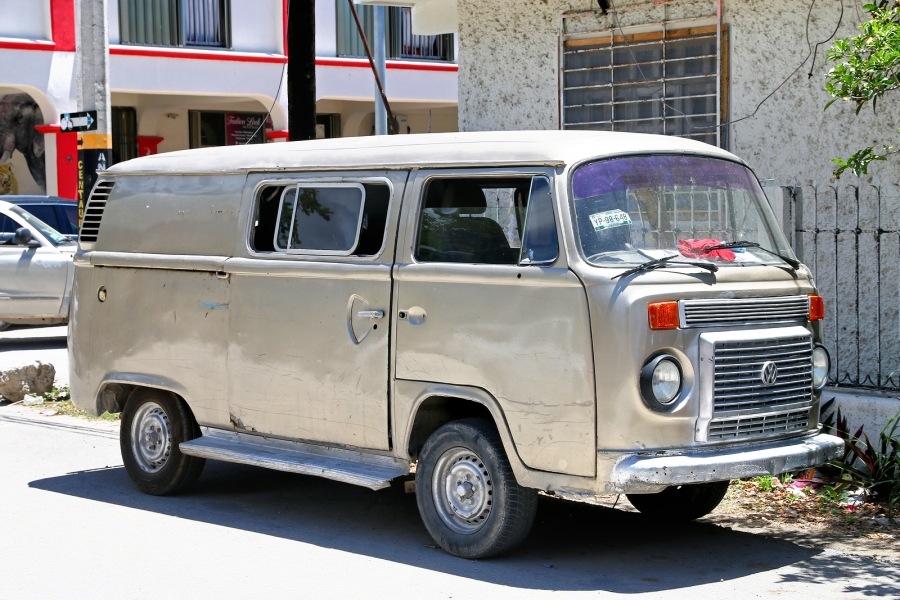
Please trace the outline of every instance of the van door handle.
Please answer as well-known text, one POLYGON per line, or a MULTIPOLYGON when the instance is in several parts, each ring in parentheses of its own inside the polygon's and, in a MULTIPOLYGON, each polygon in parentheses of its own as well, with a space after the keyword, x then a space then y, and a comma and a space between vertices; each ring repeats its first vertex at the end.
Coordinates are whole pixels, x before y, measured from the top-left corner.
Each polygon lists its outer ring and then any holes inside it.
POLYGON ((380 319, 384 317, 384 311, 380 310, 368 310, 364 311, 360 311, 356 314, 359 318, 380 319))

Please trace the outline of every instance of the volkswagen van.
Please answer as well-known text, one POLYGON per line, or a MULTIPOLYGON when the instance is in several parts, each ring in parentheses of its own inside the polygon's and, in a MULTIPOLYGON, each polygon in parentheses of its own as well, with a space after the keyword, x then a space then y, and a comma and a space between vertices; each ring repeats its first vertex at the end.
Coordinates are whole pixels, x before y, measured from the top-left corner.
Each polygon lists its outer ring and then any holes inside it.
POLYGON ((825 306, 809 272, 788 246, 751 168, 729 152, 690 140, 638 134, 560 131, 437 134, 337 139, 182 151, 130 160, 102 173, 87 202, 77 256, 69 351, 73 401, 89 413, 122 412, 121 447, 125 469, 139 490, 158 496, 186 491, 209 458, 335 479, 377 490, 412 475, 421 519, 436 543, 452 554, 475 559, 510 551, 526 537, 536 515, 538 494, 624 494, 642 513, 665 520, 695 519, 716 508, 731 479, 806 469, 837 457, 844 443, 819 431, 819 396, 830 366, 820 335, 825 306))

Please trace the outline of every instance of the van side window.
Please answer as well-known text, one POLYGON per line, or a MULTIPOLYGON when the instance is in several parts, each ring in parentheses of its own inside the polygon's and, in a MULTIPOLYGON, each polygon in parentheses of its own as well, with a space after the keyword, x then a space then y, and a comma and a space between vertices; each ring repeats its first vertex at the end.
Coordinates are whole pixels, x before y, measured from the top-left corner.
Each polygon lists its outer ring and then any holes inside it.
POLYGON ((414 258, 421 262, 451 262, 497 264, 517 264, 520 255, 521 239, 531 181, 530 177, 516 178, 434 178, 426 183, 423 198, 423 206, 414 258))
POLYGON ((387 185, 350 183, 346 184, 298 184, 265 186, 258 194, 256 219, 251 237, 254 250, 261 252, 273 252, 294 254, 345 255, 371 256, 379 253, 384 242, 390 196, 390 189, 387 185))
POLYGON ((559 252, 559 247, 549 179, 545 177, 535 177, 532 183, 523 239, 522 261, 531 264, 548 264, 553 262, 557 259, 559 252))

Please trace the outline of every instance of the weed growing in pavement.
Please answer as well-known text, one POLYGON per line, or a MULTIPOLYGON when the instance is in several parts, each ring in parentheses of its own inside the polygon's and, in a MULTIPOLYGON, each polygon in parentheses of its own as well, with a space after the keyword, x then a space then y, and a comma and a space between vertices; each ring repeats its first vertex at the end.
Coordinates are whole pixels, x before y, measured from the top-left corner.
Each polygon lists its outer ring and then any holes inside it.
POLYGON ((62 386, 60 387, 54 387, 51 391, 44 395, 45 402, 44 406, 52 406, 55 415, 70 416, 74 416, 92 420, 118 421, 120 417, 119 413, 114 413, 105 412, 98 416, 91 415, 72 404, 70 390, 68 386, 62 386))

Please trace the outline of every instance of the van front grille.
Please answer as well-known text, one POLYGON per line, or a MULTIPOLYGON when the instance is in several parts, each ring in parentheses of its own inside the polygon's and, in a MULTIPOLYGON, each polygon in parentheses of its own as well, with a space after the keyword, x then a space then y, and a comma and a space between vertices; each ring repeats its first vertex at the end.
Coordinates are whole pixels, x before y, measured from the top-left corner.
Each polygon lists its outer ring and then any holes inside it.
POLYGON ((95 186, 85 207, 84 214, 81 225, 78 239, 82 242, 96 242, 99 234, 99 229, 108 198, 115 184, 113 181, 100 181, 95 186))
POLYGON ((765 437, 803 431, 809 427, 810 409, 804 409, 782 413, 778 413, 713 420, 710 425, 708 437, 709 441, 718 441, 741 438, 756 437, 765 437))
POLYGON ((706 437, 707 441, 717 441, 774 436, 807 430, 810 426, 810 415, 814 400, 812 384, 812 338, 808 331, 800 327, 792 327, 787 330, 771 329, 750 332, 710 333, 701 335, 701 346, 708 349, 701 353, 712 358, 702 362, 701 375, 706 381, 705 388, 711 392, 711 410, 706 437))
POLYGON ((809 298, 805 295, 800 296, 790 296, 735 299, 704 299, 682 300, 680 304, 682 328, 705 328, 725 326, 771 324, 793 322, 802 322, 808 319, 809 309, 809 298))

